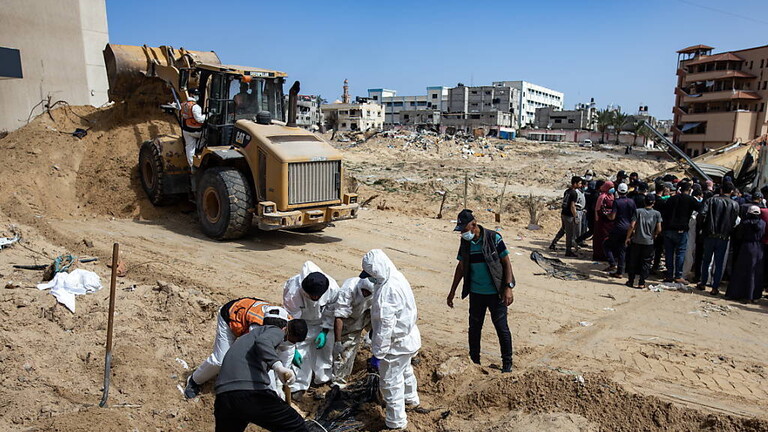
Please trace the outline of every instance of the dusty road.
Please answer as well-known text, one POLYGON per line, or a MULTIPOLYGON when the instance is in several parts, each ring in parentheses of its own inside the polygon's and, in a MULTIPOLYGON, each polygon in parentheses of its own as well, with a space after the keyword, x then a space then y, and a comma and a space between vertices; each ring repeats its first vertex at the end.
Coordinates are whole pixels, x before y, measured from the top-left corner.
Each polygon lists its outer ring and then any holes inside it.
MULTIPOLYGON (((533 368, 559 368, 579 372, 604 372, 634 391, 701 408, 737 415, 763 417, 768 409, 768 336, 768 312, 764 305, 743 305, 697 293, 639 291, 630 289, 611 279, 597 276, 588 281, 574 282, 547 278, 529 257, 531 250, 542 250, 548 239, 516 228, 502 229, 519 283, 510 317, 517 354, 515 364, 518 370, 533 368), (584 328, 579 322, 592 324, 584 328)), ((317 235, 283 232, 257 233, 244 240, 226 243, 212 242, 201 236, 193 222, 179 224, 175 218, 163 224, 118 220, 99 223, 60 220, 56 224, 66 236, 88 238, 106 246, 111 239, 120 239, 127 263, 149 262, 158 278, 169 278, 203 288, 214 298, 238 295, 259 295, 280 302, 282 282, 297 272, 304 260, 312 260, 340 281, 359 272, 361 256, 371 248, 383 248, 411 281, 419 307, 420 323, 426 345, 460 355, 466 348, 466 302, 459 302, 454 311, 444 304, 452 276, 458 241, 449 221, 408 217, 381 211, 363 211, 359 220, 340 224, 317 235)), ((484 362, 499 362, 494 332, 489 324, 484 333, 484 362)), ((603 266, 577 259, 574 264, 597 275, 603 266)))

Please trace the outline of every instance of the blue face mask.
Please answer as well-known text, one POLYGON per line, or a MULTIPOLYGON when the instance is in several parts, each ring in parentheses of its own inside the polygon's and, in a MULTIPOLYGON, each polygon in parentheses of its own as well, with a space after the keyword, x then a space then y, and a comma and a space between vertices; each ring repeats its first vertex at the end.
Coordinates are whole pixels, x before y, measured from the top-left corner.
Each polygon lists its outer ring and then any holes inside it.
POLYGON ((474 239, 474 234, 471 229, 470 231, 463 232, 461 235, 462 239, 467 240, 465 241, 470 241, 474 239))
POLYGON ((615 188, 610 188, 608 191, 609 194, 614 194, 615 192, 615 188))
POLYGON ((368 281, 374 284, 376 283, 376 279, 372 277, 368 277, 368 279, 367 277, 368 281))

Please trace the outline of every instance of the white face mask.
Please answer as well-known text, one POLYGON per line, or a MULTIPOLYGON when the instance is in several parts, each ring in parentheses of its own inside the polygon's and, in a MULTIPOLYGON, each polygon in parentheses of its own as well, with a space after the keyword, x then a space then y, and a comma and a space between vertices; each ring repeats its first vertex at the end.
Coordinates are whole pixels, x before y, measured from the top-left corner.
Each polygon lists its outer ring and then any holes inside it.
POLYGON ((586 181, 590 181, 592 180, 592 176, 590 175, 586 175, 585 178, 586 181))
POLYGON ((471 229, 470 231, 463 232, 461 235, 462 239, 469 241, 473 240, 474 236, 474 234, 471 229))

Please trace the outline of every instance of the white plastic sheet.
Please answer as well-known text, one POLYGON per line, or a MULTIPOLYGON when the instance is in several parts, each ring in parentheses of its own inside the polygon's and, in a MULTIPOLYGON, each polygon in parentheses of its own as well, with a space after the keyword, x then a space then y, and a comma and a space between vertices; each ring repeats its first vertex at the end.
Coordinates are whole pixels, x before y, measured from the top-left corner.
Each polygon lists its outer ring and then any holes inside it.
POLYGON ((102 289, 99 276, 94 272, 80 269, 76 269, 70 273, 63 272, 57 273, 51 281, 36 285, 39 290, 51 289, 51 293, 56 299, 73 313, 75 312, 75 296, 82 295, 102 289))

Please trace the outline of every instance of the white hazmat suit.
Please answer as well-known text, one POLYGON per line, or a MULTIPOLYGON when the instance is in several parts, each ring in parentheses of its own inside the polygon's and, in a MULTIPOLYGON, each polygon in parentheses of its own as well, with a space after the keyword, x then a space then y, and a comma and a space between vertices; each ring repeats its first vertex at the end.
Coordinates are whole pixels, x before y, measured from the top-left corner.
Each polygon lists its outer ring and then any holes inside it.
POLYGON ((371 313, 372 325, 372 354, 380 360, 380 389, 386 405, 385 424, 391 428, 405 428, 407 424, 405 405, 419 405, 417 382, 411 364, 411 360, 421 347, 421 339, 419 330, 416 324, 417 318, 417 308, 410 284, 382 250, 374 249, 365 254, 362 261, 362 269, 374 279, 374 290, 371 313))
POLYGON ((305 341, 296 344, 295 348, 301 356, 303 361, 300 367, 294 366, 296 381, 291 386, 291 392, 308 390, 314 372, 314 383, 319 384, 331 381, 332 375, 332 355, 334 343, 333 325, 335 308, 337 304, 340 289, 335 279, 326 274, 313 262, 307 261, 303 266, 300 273, 287 281, 284 286, 284 306, 294 319, 300 318, 306 320, 308 331, 305 341), (315 272, 323 273, 329 281, 328 289, 317 301, 313 301, 302 288, 302 282, 309 274, 315 272), (317 349, 314 340, 323 329, 328 329, 326 343, 322 349, 317 349))
POLYGON ((333 360, 333 383, 338 384, 346 384, 345 379, 351 374, 356 356, 363 339, 363 330, 370 328, 370 312, 374 289, 373 283, 368 280, 355 277, 346 280, 341 287, 338 304, 334 317, 342 319, 343 326, 340 340, 335 342, 333 360), (363 294, 363 290, 369 292, 367 296, 363 294))

